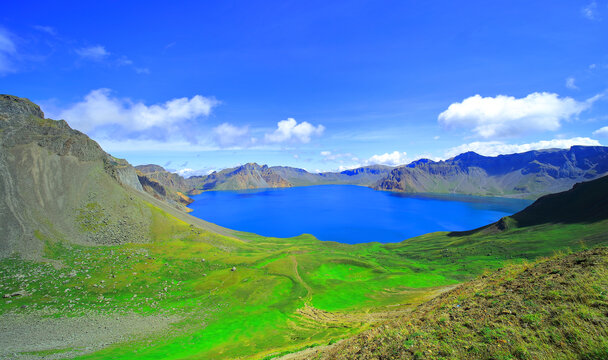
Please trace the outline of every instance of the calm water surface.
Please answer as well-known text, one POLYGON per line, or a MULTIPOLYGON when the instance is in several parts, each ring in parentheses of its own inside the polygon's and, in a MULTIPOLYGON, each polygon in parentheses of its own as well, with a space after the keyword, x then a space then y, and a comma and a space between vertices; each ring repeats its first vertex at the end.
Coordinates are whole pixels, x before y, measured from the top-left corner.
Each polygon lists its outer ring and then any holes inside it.
POLYGON ((436 231, 457 231, 473 229, 490 223, 524 208, 532 202, 527 200, 463 196, 457 195, 427 196, 376 191, 369 188, 349 185, 323 185, 280 189, 266 189, 235 191, 212 191, 193 196, 192 215, 228 228, 275 237, 291 237, 306 233, 312 234, 320 240, 333 241, 352 244, 375 241, 382 242, 398 242, 408 238, 436 231))

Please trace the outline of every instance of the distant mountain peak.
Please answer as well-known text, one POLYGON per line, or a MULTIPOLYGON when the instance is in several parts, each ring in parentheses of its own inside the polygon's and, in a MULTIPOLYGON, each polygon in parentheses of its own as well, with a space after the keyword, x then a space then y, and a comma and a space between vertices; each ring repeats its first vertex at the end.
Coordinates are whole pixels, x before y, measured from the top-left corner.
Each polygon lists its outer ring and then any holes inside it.
POLYGON ((453 158, 454 161, 465 160, 477 159, 481 158, 485 158, 485 156, 479 154, 473 151, 469 151, 458 155, 453 158))

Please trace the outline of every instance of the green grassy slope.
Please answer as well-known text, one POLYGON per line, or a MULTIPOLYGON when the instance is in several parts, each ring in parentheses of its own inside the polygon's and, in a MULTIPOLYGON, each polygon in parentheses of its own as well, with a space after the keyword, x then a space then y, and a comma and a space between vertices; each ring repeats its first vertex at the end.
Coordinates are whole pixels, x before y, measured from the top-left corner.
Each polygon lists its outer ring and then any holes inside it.
POLYGON ((608 358, 608 248, 598 248, 565 256, 563 255, 533 263, 514 265, 477 279, 445 294, 419 307, 411 314, 338 345, 324 354, 318 354, 315 358, 332 359, 603 359, 608 358))

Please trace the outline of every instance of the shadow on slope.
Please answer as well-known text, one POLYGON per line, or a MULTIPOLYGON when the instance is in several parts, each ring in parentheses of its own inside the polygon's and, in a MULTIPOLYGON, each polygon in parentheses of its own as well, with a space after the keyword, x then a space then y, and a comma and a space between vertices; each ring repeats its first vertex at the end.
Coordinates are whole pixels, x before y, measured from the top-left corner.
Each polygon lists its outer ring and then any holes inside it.
POLYGON ((511 216, 505 217, 494 223, 474 230, 448 233, 448 236, 465 236, 479 233, 484 234, 495 233, 511 229, 553 223, 571 224, 576 223, 591 223, 608 219, 608 176, 591 181, 575 184, 571 190, 543 196, 523 210, 511 216))

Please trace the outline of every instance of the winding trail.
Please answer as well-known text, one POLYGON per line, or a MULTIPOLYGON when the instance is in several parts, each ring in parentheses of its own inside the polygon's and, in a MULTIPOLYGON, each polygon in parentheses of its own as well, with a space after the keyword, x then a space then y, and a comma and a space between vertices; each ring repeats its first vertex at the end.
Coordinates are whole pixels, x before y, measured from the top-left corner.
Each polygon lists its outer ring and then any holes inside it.
POLYGON ((298 264, 297 259, 295 255, 291 255, 290 257, 292 261, 294 268, 294 273, 296 278, 301 285, 307 290, 307 294, 305 299, 305 303, 308 304, 312 299, 312 289, 301 277, 298 270, 298 264))

